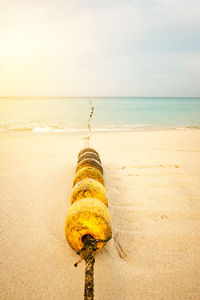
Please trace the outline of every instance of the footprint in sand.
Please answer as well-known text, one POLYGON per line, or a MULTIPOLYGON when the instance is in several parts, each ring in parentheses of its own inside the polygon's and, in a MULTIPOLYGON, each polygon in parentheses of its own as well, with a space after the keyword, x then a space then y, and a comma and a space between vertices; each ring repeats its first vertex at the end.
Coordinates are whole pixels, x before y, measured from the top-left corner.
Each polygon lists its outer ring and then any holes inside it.
POLYGON ((171 168, 179 168, 180 166, 174 164, 164 165, 161 164, 157 165, 134 165, 136 166, 132 165, 132 168, 142 168, 140 169, 147 168, 168 168, 166 169, 171 168))
POLYGON ((168 219, 168 216, 166 215, 161 215, 161 219, 168 219))

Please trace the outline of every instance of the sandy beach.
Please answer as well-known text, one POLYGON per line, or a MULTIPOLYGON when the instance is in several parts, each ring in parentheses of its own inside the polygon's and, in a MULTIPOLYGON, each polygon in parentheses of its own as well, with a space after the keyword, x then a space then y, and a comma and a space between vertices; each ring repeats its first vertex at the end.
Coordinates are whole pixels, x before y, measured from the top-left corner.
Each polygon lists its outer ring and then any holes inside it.
MULTIPOLYGON (((95 273, 95 300, 103 300, 145 300, 200 299, 200 147, 200 130, 159 130, 161 131, 97 133, 92 136, 91 146, 99 152, 103 164, 104 174, 109 201, 109 208, 112 219, 113 238, 100 253, 96 254, 95 273)), ((70 205, 70 198, 78 153, 84 146, 79 134, 51 134, 1 133, 0 138, 0 197, 1 201, 0 218, 1 253, 0 258, 0 300, 76 300, 83 299, 84 275, 84 262, 75 269, 74 265, 78 257, 65 241, 64 226, 66 213, 70 205)))

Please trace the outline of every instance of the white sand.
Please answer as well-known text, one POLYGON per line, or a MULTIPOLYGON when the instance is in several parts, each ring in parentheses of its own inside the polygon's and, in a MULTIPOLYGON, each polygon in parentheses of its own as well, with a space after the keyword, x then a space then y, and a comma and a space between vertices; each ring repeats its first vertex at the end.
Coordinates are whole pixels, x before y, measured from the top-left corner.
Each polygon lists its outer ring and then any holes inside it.
MULTIPOLYGON (((113 133, 98 133, 93 136, 91 144, 99 153, 103 163, 107 192, 108 192, 114 239, 96 256, 95 271, 95 300, 171 299, 200 299, 200 130, 175 130, 168 131, 113 133)), ((76 268, 73 265, 79 257, 67 245, 64 233, 64 223, 71 193, 77 154, 81 150, 83 142, 78 135, 0 134, 0 198, 1 202, 0 217, 1 252, 0 257, 0 299, 13 300, 74 300, 83 299, 84 271, 84 262, 76 268)))

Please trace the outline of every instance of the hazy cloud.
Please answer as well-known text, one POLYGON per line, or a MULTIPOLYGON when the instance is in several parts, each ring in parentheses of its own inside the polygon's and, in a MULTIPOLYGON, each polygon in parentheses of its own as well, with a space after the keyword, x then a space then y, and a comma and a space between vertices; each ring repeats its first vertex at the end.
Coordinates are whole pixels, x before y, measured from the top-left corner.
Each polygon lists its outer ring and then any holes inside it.
POLYGON ((141 0, 108 0, 50 1, 7 0, 0 2, 0 96, 13 96, 21 95, 40 96, 100 95, 137 96, 200 96, 200 37, 199 33, 200 25, 200 1, 191 0, 186 1, 158 0, 153 1, 141 0))

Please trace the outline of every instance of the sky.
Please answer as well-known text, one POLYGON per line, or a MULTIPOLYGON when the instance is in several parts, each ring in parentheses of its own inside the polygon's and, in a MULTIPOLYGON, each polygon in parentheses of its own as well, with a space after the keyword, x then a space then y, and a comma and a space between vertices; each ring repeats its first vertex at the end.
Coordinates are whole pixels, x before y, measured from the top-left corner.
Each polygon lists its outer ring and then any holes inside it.
POLYGON ((41 96, 131 96, 191 96, 196 97, 200 96, 200 0, 64 0, 0 0, 0 97, 41 96))

